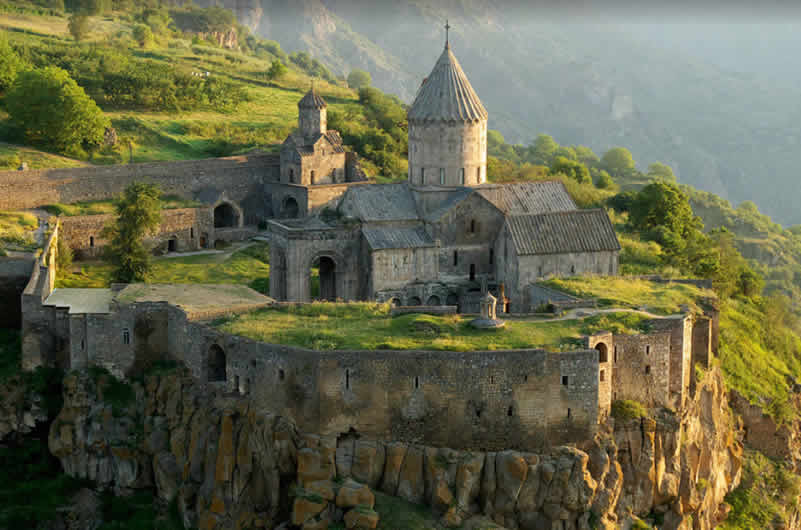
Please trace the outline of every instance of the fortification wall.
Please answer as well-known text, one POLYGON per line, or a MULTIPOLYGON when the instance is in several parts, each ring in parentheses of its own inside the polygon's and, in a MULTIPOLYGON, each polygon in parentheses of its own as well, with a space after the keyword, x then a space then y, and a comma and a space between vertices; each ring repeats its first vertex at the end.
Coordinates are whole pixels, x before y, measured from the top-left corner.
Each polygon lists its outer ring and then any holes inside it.
POLYGON ((659 406, 671 406, 670 393, 670 349, 671 333, 666 330, 640 335, 615 335, 613 357, 614 361, 612 386, 613 400, 628 399, 636 400, 650 407, 659 406))
POLYGON ((186 363, 195 377, 205 381, 210 375, 209 360, 218 347, 226 355, 226 376, 223 384, 229 391, 249 392, 256 404, 293 418, 305 429, 325 435, 343 433, 352 429, 369 437, 409 441, 424 440, 467 449, 529 448, 589 439, 598 427, 598 372, 597 351, 550 353, 539 350, 476 352, 403 351, 345 351, 319 352, 278 345, 266 344, 224 334, 202 324, 177 318, 170 320, 169 337, 171 354, 186 363))
POLYGON ((0 209, 14 210, 38 207, 47 204, 107 199, 120 193, 130 184, 136 181, 148 181, 158 184, 165 194, 172 194, 191 199, 208 190, 224 191, 231 199, 242 202, 246 212, 263 209, 261 198, 262 182, 278 180, 278 155, 246 155, 235 157, 186 161, 72 168, 0 172, 0 209), (249 197, 258 197, 255 201, 244 201, 249 197))
POLYGON ((51 234, 31 271, 30 278, 22 294, 21 304, 22 308, 22 369, 31 370, 44 364, 49 364, 53 365, 64 360, 59 357, 64 347, 57 339, 57 330, 62 327, 58 322, 60 317, 53 311, 44 307, 43 302, 52 292, 55 286, 56 272, 57 239, 59 234, 59 225, 56 221, 51 234))

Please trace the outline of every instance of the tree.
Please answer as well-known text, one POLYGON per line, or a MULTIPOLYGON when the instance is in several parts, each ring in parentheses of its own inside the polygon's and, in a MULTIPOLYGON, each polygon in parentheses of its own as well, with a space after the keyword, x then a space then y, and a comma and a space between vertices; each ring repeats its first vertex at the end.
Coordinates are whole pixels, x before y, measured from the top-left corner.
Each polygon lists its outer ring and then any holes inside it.
POLYGON ((611 188, 614 184, 613 180, 609 173, 603 170, 600 170, 595 181, 596 187, 600 189, 606 189, 611 188))
POLYGON ((622 147, 614 147, 605 153, 601 160, 601 167, 615 177, 623 176, 628 174, 635 169, 635 163, 629 150, 622 147))
POLYGON ((559 144, 549 135, 542 134, 537 136, 530 148, 531 163, 549 166, 556 151, 559 147, 559 144))
POLYGON ((276 59, 272 61, 272 62, 270 67, 267 72, 268 79, 272 80, 276 80, 281 78, 287 73, 288 69, 280 60, 276 59))
POLYGON ((580 162, 560 156, 556 156, 550 168, 550 175, 561 174, 571 177, 580 183, 587 183, 591 181, 590 173, 587 167, 580 162))
POLYGON ((665 229, 680 235, 686 235, 688 230, 697 229, 699 222, 693 213, 687 196, 676 184, 659 181, 647 185, 638 193, 631 207, 630 214, 630 221, 633 226, 640 231, 647 232, 657 229, 665 229))
POLYGON ((105 229, 104 235, 111 240, 107 248, 107 257, 114 267, 113 277, 116 282, 127 283, 147 281, 151 272, 151 251, 144 239, 159 227, 161 220, 161 193, 158 187, 143 183, 133 183, 126 188, 115 206, 117 217, 116 222, 105 229))
POLYGON ((671 167, 667 165, 660 162, 655 162, 650 164, 648 168, 647 176, 652 179, 661 179, 671 181, 675 181, 676 179, 675 175, 671 167))
POLYGON ((364 87, 370 87, 372 80, 371 75, 367 72, 363 70, 357 69, 353 69, 350 73, 347 78, 347 82, 349 87, 356 90, 360 89, 364 87))
POLYGON ((79 13, 75 13, 70 16, 68 24, 69 31, 70 33, 76 41, 82 41, 89 33, 89 16, 79 13))
POLYGON ((154 36, 152 31, 150 27, 144 24, 138 24, 133 27, 132 35, 134 39, 142 48, 146 48, 152 45, 154 41, 154 36))
POLYGON ((24 62, 12 47, 4 36, 0 36, 0 92, 4 92, 9 89, 19 73, 24 67, 24 62))
POLYGON ((96 104, 70 76, 67 72, 57 67, 51 66, 46 68, 26 71, 18 76, 6 97, 6 107, 12 122, 24 135, 28 142, 45 146, 68 154, 83 155, 86 149, 91 149, 103 143, 105 129, 111 124, 96 104))

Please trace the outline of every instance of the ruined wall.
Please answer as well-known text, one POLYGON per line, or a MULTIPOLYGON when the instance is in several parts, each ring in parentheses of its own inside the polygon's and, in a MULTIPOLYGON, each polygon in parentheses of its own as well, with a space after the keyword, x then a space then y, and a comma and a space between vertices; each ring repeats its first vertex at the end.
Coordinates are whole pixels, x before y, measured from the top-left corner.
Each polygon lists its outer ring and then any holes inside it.
MULTIPOLYGON (((161 224, 156 235, 150 240, 163 252, 170 250, 167 242, 171 239, 175 240, 173 251, 189 251, 211 246, 216 238, 213 220, 213 210, 209 208, 162 209, 161 216, 161 224)), ((74 216, 60 218, 62 229, 61 235, 68 246, 76 252, 76 257, 82 259, 100 256, 103 247, 109 243, 102 233, 104 228, 114 222, 116 215, 106 215, 74 216)))
POLYGON ((636 400, 650 407, 659 406, 671 407, 670 392, 670 345, 671 335, 669 331, 659 331, 645 335, 627 335, 619 334, 614 336, 614 345, 611 354, 613 364, 612 395, 613 401, 627 399, 636 400))
POLYGON ((32 370, 39 366, 47 364, 55 364, 62 345, 57 339, 56 333, 57 327, 55 313, 43 307, 42 303, 54 290, 56 274, 57 239, 59 234, 59 226, 57 221, 44 247, 41 254, 32 268, 30 278, 22 294, 21 302, 22 310, 22 370, 32 370))
MULTIPOLYGON (((172 194, 193 200, 197 195, 210 190, 225 191, 232 200, 241 201, 250 196, 261 197, 263 181, 278 181, 279 158, 275 155, 244 155, 235 157, 187 161, 87 167, 82 168, 11 171, 0 172, 0 208, 13 210, 37 207, 46 204, 108 199, 120 193, 130 184, 137 181, 150 181, 159 185, 165 194, 172 194)), ((260 208, 261 200, 242 206, 247 210, 260 208)))

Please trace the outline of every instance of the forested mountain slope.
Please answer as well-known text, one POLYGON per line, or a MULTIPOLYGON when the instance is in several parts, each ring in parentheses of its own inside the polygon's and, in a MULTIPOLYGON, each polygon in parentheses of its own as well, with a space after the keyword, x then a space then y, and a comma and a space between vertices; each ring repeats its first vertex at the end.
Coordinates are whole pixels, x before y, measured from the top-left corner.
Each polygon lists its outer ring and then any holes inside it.
POLYGON ((638 160, 661 160, 673 166, 682 181, 739 203, 749 198, 784 225, 800 223, 801 215, 794 206, 800 137, 795 130, 801 114, 793 84, 796 75, 781 58, 799 43, 792 26, 719 24, 709 29, 704 21, 694 25, 662 24, 663 20, 627 20, 624 15, 551 18, 543 9, 510 9, 507 2, 479 0, 373 2, 369 0, 201 0, 228 6, 259 35, 280 41, 288 49, 306 49, 338 73, 345 74, 355 67, 369 70, 377 87, 410 101, 442 45, 444 20, 450 18, 453 47, 490 113, 490 127, 501 131, 511 141, 528 143, 538 132, 546 132, 565 144, 584 144, 601 153, 613 145, 627 145, 638 160))

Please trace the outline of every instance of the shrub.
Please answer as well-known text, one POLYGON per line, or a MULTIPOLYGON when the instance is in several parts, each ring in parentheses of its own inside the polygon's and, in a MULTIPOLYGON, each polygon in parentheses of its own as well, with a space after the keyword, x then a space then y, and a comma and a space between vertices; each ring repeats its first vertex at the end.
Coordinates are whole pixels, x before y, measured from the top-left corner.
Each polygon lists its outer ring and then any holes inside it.
POLYGON ((132 35, 141 48, 148 48, 153 44, 155 39, 152 31, 150 27, 144 24, 138 24, 133 28, 132 35))
POLYGON ((616 419, 624 421, 648 417, 648 411, 645 406, 638 402, 633 400, 616 400, 612 405, 611 414, 616 419))

